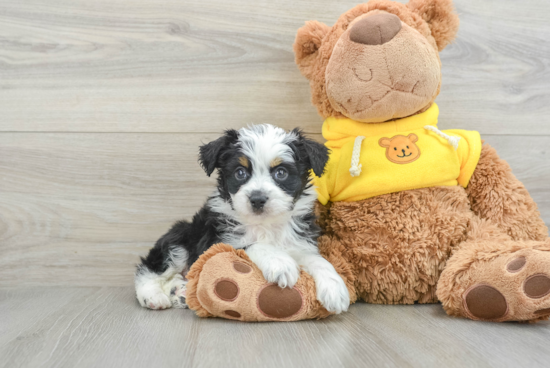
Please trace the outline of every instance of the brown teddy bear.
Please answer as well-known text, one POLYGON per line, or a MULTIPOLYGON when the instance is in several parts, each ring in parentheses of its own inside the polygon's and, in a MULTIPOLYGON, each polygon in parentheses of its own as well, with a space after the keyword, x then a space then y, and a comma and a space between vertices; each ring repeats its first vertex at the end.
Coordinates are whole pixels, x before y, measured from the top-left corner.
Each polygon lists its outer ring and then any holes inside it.
MULTIPOLYGON (((345 280, 353 303, 359 298, 369 303, 388 304, 441 303, 449 315, 489 321, 534 321, 548 319, 550 312, 550 242, 547 229, 530 195, 493 148, 482 142, 478 133, 460 130, 441 131, 437 128, 438 108, 434 101, 440 91, 441 81, 440 51, 454 39, 459 23, 450 0, 411 0, 407 5, 386 0, 371 0, 344 13, 333 27, 312 20, 298 31, 294 47, 298 68, 310 82, 313 103, 324 120, 323 131, 331 156, 323 177, 315 179, 319 195, 319 220, 324 232, 319 241, 319 249, 345 280)), ((245 253, 220 244, 209 250, 190 270, 187 303, 201 316, 215 316, 244 320, 293 320, 324 317, 329 314, 315 299, 315 288, 311 277, 303 272, 294 289, 283 289, 267 284, 245 253), (220 301, 215 291, 219 278, 230 276, 238 286, 235 297, 220 301)))

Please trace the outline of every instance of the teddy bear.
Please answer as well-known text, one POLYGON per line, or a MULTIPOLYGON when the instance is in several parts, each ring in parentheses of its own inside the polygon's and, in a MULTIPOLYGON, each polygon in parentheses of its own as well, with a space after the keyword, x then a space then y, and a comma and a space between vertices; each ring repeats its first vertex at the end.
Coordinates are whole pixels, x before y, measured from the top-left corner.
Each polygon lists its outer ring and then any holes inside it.
MULTIPOLYGON (((309 80, 313 104, 323 119, 322 132, 331 153, 323 176, 313 178, 318 192, 318 220, 323 232, 318 244, 321 254, 332 263, 346 283, 352 303, 358 300, 379 304, 441 303, 448 315, 484 321, 540 321, 550 317, 550 243, 548 232, 535 203, 522 183, 513 175, 509 166, 490 145, 483 142, 478 132, 455 129, 441 131, 438 127, 438 107, 435 103, 442 83, 440 52, 453 40, 458 30, 459 20, 451 0, 411 0, 406 4, 385 0, 371 0, 344 13, 332 27, 313 20, 298 30, 294 46, 295 60, 302 74, 309 80)), ((265 281, 260 271, 243 252, 221 243, 207 251, 193 266, 188 275, 187 304, 201 317, 213 316, 248 321, 286 321, 326 317, 330 314, 316 301, 314 280, 304 271, 294 287, 282 289, 265 281), (236 286, 225 300, 219 298, 220 279, 231 278, 236 286)))

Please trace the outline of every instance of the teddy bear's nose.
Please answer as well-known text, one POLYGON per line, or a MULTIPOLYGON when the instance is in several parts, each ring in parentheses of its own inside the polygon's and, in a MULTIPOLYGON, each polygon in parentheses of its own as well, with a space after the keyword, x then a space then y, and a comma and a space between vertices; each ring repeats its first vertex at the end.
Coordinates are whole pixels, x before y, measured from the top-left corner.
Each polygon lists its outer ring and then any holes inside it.
POLYGON ((381 45, 392 40, 401 29, 402 25, 400 18, 395 15, 387 13, 379 13, 360 20, 352 26, 350 33, 350 40, 354 42, 369 45, 381 45))

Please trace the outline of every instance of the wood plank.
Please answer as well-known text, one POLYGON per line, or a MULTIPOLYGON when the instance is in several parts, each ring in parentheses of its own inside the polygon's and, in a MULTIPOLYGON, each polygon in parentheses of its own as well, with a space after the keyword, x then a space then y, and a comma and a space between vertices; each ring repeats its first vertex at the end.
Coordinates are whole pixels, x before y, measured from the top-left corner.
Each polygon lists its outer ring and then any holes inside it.
POLYGON ((192 215, 203 203, 206 197, 214 188, 214 178, 208 179, 197 163, 197 146, 215 138, 211 135, 191 134, 46 134, 36 133, 0 134, 0 167, 3 179, 0 183, 0 221, 2 254, 0 260, 7 278, 0 281, 8 284, 23 281, 41 285, 51 282, 57 282, 81 285, 127 285, 131 280, 133 266, 154 242, 175 220, 192 215), (21 264, 26 264, 25 276, 21 277, 21 264))
POLYGON ((350 309, 350 313, 367 325, 370 332, 389 344, 387 349, 399 349, 400 356, 414 366, 431 367, 441 366, 480 367, 506 367, 523 366, 542 367, 547 366, 547 356, 550 352, 547 348, 547 343, 550 323, 546 321, 539 324, 499 323, 488 323, 458 318, 449 317, 439 304, 431 305, 397 306, 360 304, 350 309))
MULTIPOLYGON (((297 29, 307 20, 318 19, 330 25, 356 1, 230 0, 86 1, 82 0, 20 1, 0 0, 0 249, 0 286, 9 288, 0 289, 0 367, 162 367, 259 366, 272 367, 457 366, 542 367, 548 365, 549 321, 533 325, 481 323, 447 317, 439 305, 403 306, 353 305, 348 313, 320 321, 250 324, 196 318, 190 311, 172 310, 155 313, 138 307, 131 284, 134 265, 174 220, 191 217, 214 186, 214 178, 207 179, 195 160, 198 146, 217 137, 222 130, 266 121, 289 129, 300 126, 320 141, 320 119, 311 105, 308 84, 295 67, 291 47, 297 29)), ((454 0, 462 20, 458 40, 441 54, 444 74, 442 95, 437 99, 441 109, 440 128, 478 129, 511 165, 517 177, 524 182, 539 205, 544 220, 550 225, 550 166, 548 162, 550 97, 549 1, 454 0)))
POLYGON ((388 306, 359 303, 351 306, 350 312, 323 320, 292 323, 244 323, 218 319, 199 319, 189 310, 152 311, 141 308, 135 300, 131 287, 107 288, 80 288, 46 287, 42 288, 0 289, 0 313, 6 317, 0 327, 0 367, 172 367, 211 367, 215 366, 240 367, 417 367, 434 366, 457 367, 545 367, 550 356, 546 343, 550 337, 550 322, 542 322, 534 325, 509 323, 503 324, 476 322, 446 316, 440 305, 388 306))
POLYGON ((441 54, 443 67, 443 82, 442 93, 438 100, 442 113, 442 118, 455 125, 487 134, 517 134, 521 135, 548 134, 550 125, 545 123, 550 112, 550 92, 547 87, 550 81, 550 43, 546 41, 550 35, 550 26, 546 15, 550 10, 550 3, 543 0, 532 0, 520 2, 491 0, 481 2, 473 0, 454 0, 461 20, 461 25, 457 40, 441 54))
MULTIPOLYGON (((198 146, 218 136, 209 134, 1 133, 0 138, 0 241, 0 285, 37 285, 122 286, 131 283, 135 263, 167 229, 176 220, 191 217, 214 187, 214 178, 207 178, 196 161, 198 146)), ((524 182, 539 205, 543 218, 550 225, 550 165, 548 161, 550 137, 484 136, 486 140, 497 148, 503 158, 509 161, 517 177, 524 182)), ((320 135, 311 135, 320 141, 320 135)))
MULTIPOLYGON (((288 128, 300 125, 310 132, 319 133, 321 121, 311 105, 308 84, 300 75, 293 61, 292 46, 296 30, 307 20, 317 19, 332 25, 340 14, 355 5, 357 1, 225 0, 180 1, 108 0, 57 0, 46 2, 35 0, 18 1, 0 0, 0 108, 2 112, 0 131, 151 132, 219 132, 228 127, 237 128, 248 124, 269 122, 288 128)), ((455 0, 462 24, 457 41, 442 53, 444 82, 439 100, 443 120, 464 128, 480 130, 484 134, 514 134, 531 135, 550 134, 550 124, 544 124, 550 114, 549 94, 550 74, 550 26, 546 16, 550 11, 550 2, 543 0, 516 1, 512 0, 455 0)))

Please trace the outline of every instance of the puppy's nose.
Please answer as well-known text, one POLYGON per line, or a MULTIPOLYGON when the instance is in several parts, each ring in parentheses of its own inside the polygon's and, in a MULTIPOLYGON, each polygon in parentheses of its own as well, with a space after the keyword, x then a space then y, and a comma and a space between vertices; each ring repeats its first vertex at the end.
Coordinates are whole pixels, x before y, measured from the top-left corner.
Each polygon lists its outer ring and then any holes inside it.
POLYGON ((392 40, 401 29, 402 25, 400 18, 394 14, 384 13, 379 13, 365 18, 354 24, 350 32, 350 40, 354 42, 369 45, 381 45, 392 40))
POLYGON ((253 209, 255 210, 259 210, 263 209, 264 206, 268 199, 268 197, 263 193, 259 191, 253 191, 250 196, 249 199, 253 209))

